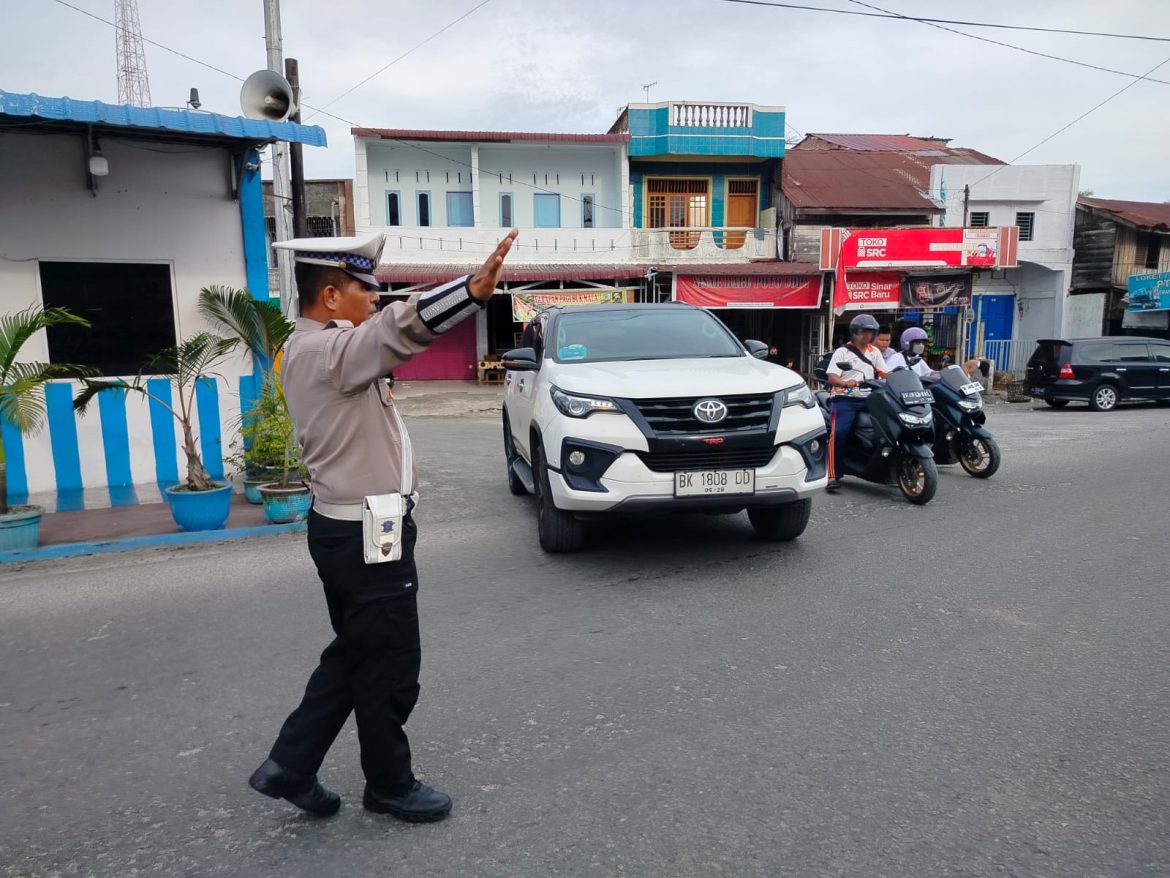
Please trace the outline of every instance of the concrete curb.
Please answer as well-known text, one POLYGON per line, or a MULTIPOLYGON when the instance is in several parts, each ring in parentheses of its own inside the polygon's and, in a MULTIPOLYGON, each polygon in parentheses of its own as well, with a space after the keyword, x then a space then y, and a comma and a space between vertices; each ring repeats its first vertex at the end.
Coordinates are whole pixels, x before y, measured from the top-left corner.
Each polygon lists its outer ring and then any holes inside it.
POLYGON ((289 524, 271 525, 211 531, 158 534, 119 539, 51 545, 29 550, 16 550, 0 552, 0 565, 4 564, 52 560, 73 557, 188 545, 206 544, 302 532, 307 529, 307 522, 294 522, 289 524))

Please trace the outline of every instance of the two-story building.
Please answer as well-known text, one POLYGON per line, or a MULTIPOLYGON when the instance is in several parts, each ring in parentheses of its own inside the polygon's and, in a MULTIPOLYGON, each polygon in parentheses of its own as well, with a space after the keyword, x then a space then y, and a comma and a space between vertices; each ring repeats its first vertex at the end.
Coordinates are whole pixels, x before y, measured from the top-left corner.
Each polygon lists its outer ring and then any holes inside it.
POLYGON ((938 224, 950 227, 1018 227, 1018 266, 977 271, 973 279, 972 317, 968 354, 993 358, 998 368, 1020 372, 1039 338, 1092 336, 1100 332, 1103 296, 1069 298, 1073 258, 1073 234, 1080 170, 1077 165, 1001 165, 993 168, 943 163, 932 167, 929 189, 946 209, 938 224))
POLYGON ((675 299, 717 310, 721 318, 742 338, 753 337, 778 347, 782 356, 796 359, 818 316, 822 282, 816 264, 784 262, 777 243, 775 197, 780 166, 785 154, 785 108, 738 102, 667 101, 628 105, 609 131, 629 135, 631 205, 638 259, 652 263, 658 287, 675 299))
POLYGON ((1077 202, 1072 273, 1072 300, 1091 295, 1104 301, 1100 330, 1085 335, 1118 334, 1124 330, 1169 337, 1166 310, 1154 310, 1144 313, 1126 311, 1127 282, 1131 276, 1170 272, 1170 203, 1125 201, 1083 197, 1077 202))

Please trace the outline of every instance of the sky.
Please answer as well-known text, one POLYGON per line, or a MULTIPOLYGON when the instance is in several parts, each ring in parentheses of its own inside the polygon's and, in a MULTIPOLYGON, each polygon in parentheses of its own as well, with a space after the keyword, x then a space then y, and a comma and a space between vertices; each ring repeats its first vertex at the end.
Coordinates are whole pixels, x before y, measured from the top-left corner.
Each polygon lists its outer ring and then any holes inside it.
MULTIPOLYGON (((605 132, 626 103, 644 101, 643 85, 654 82, 649 100, 742 101, 786 107, 791 138, 811 132, 888 133, 941 136, 1007 161, 1016 158, 1135 79, 1039 57, 916 23, 706 0, 492 0, 337 103, 333 99, 476 6, 479 0, 281 0, 284 53, 299 60, 305 104, 325 108, 345 121, 304 111, 305 121, 326 128, 330 146, 305 149, 306 178, 353 177, 352 127, 605 132)), ((143 37, 239 77, 213 71, 149 43, 145 47, 152 97, 156 106, 183 106, 191 87, 198 87, 205 111, 238 115, 240 79, 266 65, 262 0, 138 0, 143 37)), ((1019 160, 1023 164, 1080 164, 1082 188, 1101 198, 1170 201, 1170 85, 1142 81, 1019 160)), ((115 30, 55 0, 5 0, 0 38, 0 90, 116 102, 115 30)), ((894 13, 1001 23, 1170 37, 1170 3, 1165 0, 980 0, 871 0, 894 13)), ((1170 42, 955 27, 1031 50, 1139 75, 1164 62, 1154 76, 1170 82, 1170 42)), ((115 0, 67 0, 72 5, 113 22, 115 0)), ((792 0, 812 5, 868 12, 851 0, 792 0)))

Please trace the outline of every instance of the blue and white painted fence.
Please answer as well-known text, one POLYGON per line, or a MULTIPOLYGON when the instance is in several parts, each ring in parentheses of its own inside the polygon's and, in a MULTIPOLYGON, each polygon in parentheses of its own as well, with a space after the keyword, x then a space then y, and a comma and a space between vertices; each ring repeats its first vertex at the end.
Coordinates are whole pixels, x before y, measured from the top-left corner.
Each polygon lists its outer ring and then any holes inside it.
MULTIPOLYGON (((185 478, 186 466, 180 423, 165 406, 140 394, 114 389, 103 391, 84 416, 75 413, 71 404, 79 388, 74 382, 52 382, 46 386, 47 428, 32 436, 22 436, 10 423, 3 423, 3 440, 7 461, 9 503, 36 503, 51 511, 72 511, 86 508, 129 505, 163 501, 165 489, 185 478)), ((228 379, 207 377, 197 380, 193 421, 205 467, 214 479, 224 479, 229 473, 225 461, 238 434, 241 410, 247 410, 256 396, 257 376, 248 374, 228 379)), ((148 392, 170 406, 177 393, 166 378, 148 379, 148 392)))

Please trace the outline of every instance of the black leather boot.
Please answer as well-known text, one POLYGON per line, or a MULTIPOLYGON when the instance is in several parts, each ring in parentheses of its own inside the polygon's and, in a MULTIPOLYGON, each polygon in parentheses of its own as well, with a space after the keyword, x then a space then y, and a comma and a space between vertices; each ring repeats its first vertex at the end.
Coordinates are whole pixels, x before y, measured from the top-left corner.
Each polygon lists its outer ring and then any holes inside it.
POLYGON ((314 816, 325 817, 335 814, 340 808, 340 797, 335 793, 324 788, 317 780, 316 776, 306 776, 287 770, 271 759, 267 759, 249 778, 249 785, 257 791, 272 798, 282 798, 314 816))
POLYGON ((401 820, 418 823, 439 821, 448 815, 452 807, 452 800, 450 796, 416 780, 407 792, 397 796, 387 796, 377 793, 367 785, 364 793, 363 804, 366 809, 373 812, 389 814, 401 820))

